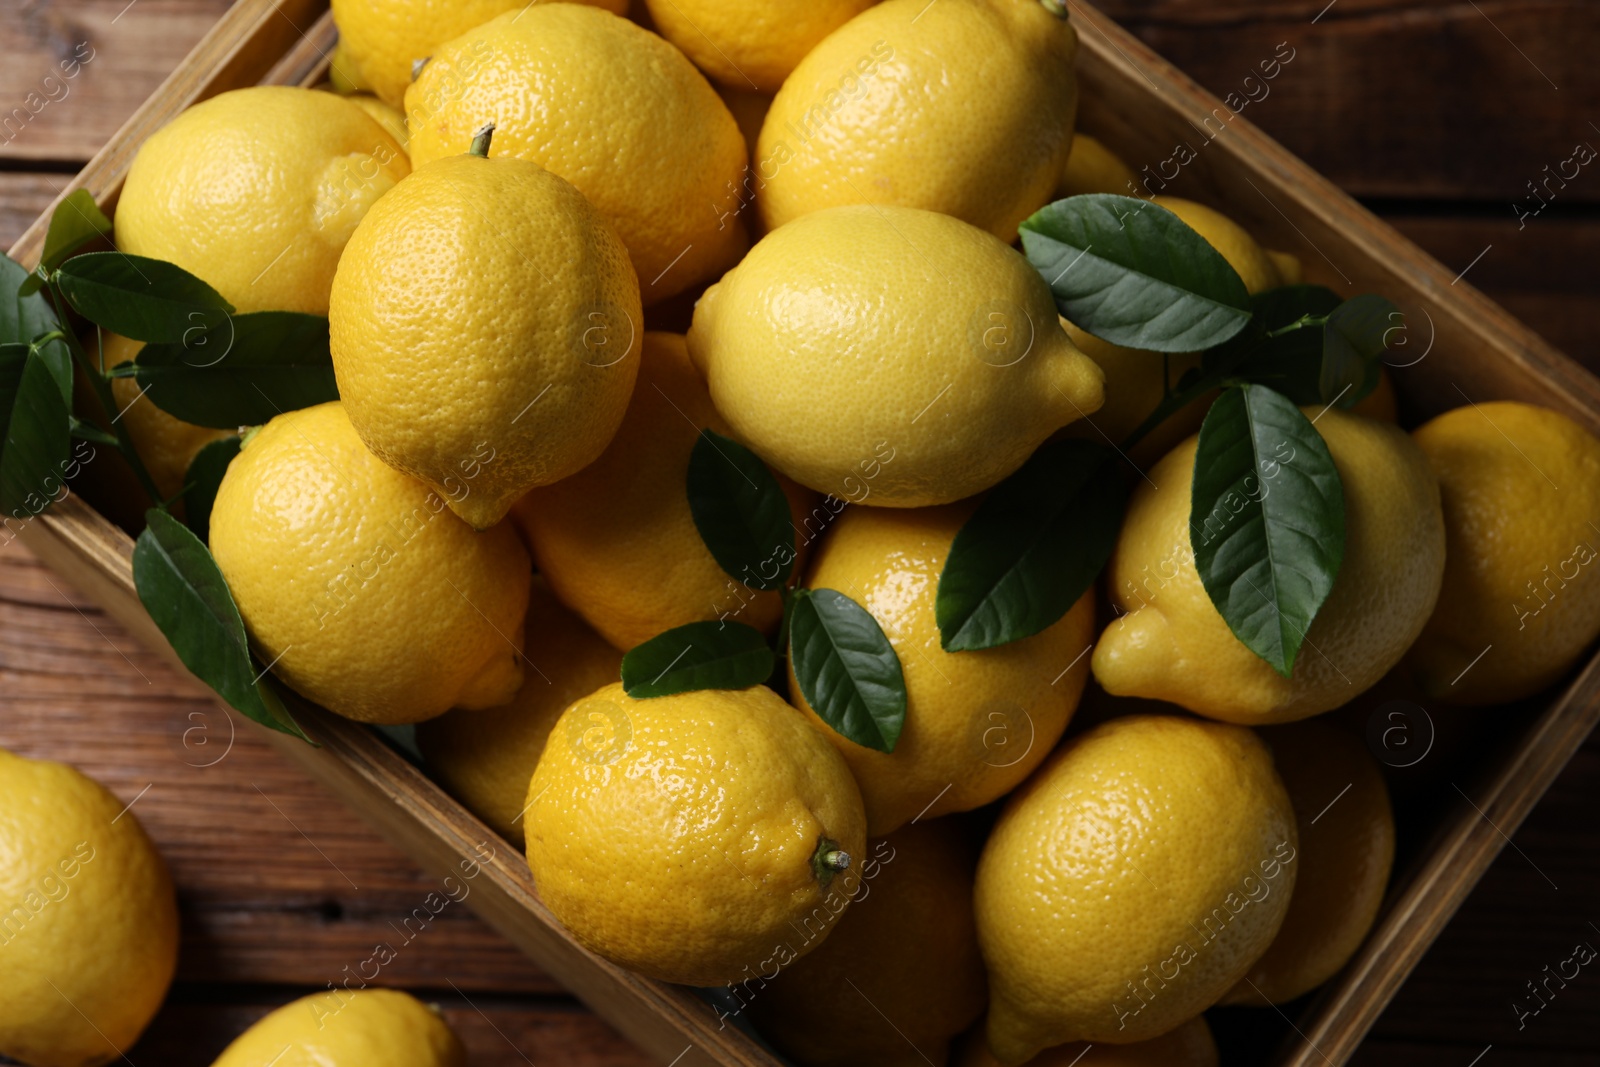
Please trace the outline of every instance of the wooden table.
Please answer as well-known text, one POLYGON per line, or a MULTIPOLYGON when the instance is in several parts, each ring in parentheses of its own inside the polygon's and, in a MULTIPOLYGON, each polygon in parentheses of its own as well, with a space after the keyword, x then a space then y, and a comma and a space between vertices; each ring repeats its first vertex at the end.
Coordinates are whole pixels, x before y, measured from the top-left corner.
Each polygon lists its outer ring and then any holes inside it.
MULTIPOLYGON (((231 1036, 277 1003, 345 979, 385 943, 396 951, 380 980, 441 1003, 480 1067, 556 1062, 613 1067, 647 1062, 459 904, 408 937, 399 924, 436 886, 270 748, 247 723, 217 710, 201 686, 169 669, 14 543, 0 549, 0 747, 75 763, 128 801, 162 848, 179 884, 185 936, 178 980, 166 1008, 128 1061, 177 1067, 207 1064, 231 1036)), ((1240 86, 1258 61, 1288 41, 1297 57, 1246 114, 1578 359, 1600 369, 1600 167, 1582 170, 1533 218, 1528 188, 1584 141, 1600 147, 1600 6, 1588 0, 1108 0, 1102 5, 1219 95, 1240 86)), ((1600 973, 1582 972, 1519 1029, 1513 1003, 1531 1004, 1525 984, 1584 941, 1600 946, 1600 741, 1591 739, 1511 844, 1378 1026, 1356 1063, 1456 1067, 1600 1063, 1600 973)), ((227 7, 226 0, 0 0, 0 241, 10 242, 227 7), (58 73, 73 51, 90 57, 70 81, 58 73)))

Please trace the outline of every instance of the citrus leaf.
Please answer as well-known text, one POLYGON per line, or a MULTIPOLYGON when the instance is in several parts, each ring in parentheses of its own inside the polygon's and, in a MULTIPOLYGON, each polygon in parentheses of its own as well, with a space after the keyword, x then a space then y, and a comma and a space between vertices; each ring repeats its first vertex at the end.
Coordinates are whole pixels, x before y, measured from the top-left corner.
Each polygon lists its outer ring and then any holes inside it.
POLYGON ((1093 583, 1116 545, 1126 496, 1111 449, 1090 441, 1064 440, 1043 445, 1020 469, 994 488, 956 535, 940 577, 935 607, 942 648, 952 652, 990 648, 1037 634, 1061 618, 1093 583))
POLYGON ((56 273, 57 283, 69 304, 88 320, 111 331, 143 342, 179 344, 209 333, 222 325, 234 309, 211 286, 171 263, 114 251, 83 254, 67 260, 56 273))
POLYGON ((790 660, 799 688, 813 711, 834 730, 853 742, 878 751, 892 752, 903 728, 906 711, 906 692, 901 662, 874 617, 843 593, 829 589, 808 590, 796 589, 790 601, 790 660))
POLYGON ((743 689, 766 682, 772 672, 776 658, 762 633, 743 623, 711 621, 695 622, 666 631, 630 650, 623 658, 620 678, 629 697, 647 698, 708 689, 743 689))
POLYGON ((150 343, 139 351, 132 374, 154 405, 185 422, 223 430, 266 423, 278 414, 339 399, 330 351, 327 318, 285 311, 267 311, 232 316, 225 326, 191 336, 190 343, 150 343))
POLYGON ((1348 407, 1365 397, 1377 383, 1377 360, 1386 351, 1388 334, 1400 322, 1400 313, 1391 301, 1373 294, 1362 294, 1344 302, 1329 313, 1322 337, 1322 357, 1319 384, 1323 402, 1348 407))
MULTIPOLYGON (((57 207, 51 217, 39 265, 47 271, 53 271, 73 253, 92 241, 102 238, 109 239, 113 229, 111 221, 105 216, 88 190, 80 188, 68 195, 57 207)), ((42 287, 44 281, 38 273, 30 273, 20 290, 23 295, 34 293, 42 287)))
POLYGON ((1237 273, 1208 242, 1170 211, 1145 200, 1108 194, 1087 194, 1054 202, 1021 223, 1021 238, 1027 258, 1048 283, 1063 315, 1082 329, 1112 343, 1154 352, 1191 352, 1216 346, 1239 332, 1250 320, 1249 294, 1237 273))
POLYGON ((1341 478, 1317 429, 1288 398, 1263 385, 1247 384, 1224 391, 1207 414, 1200 431, 1192 484, 1190 533, 1196 568, 1208 595, 1235 636, 1282 675, 1289 676, 1306 633, 1332 589, 1343 558, 1345 513, 1341 478))
POLYGON ((162 509, 152 509, 146 513, 147 526, 136 541, 132 562, 135 584, 142 603, 187 668, 245 716, 278 731, 308 740, 251 656, 242 619, 220 571, 206 546, 185 526, 162 509))
POLYGON ((59 328, 58 318, 42 293, 22 294, 20 289, 32 275, 9 257, 0 256, 0 343, 28 343, 40 336, 59 328))
POLYGON ((70 412, 71 370, 63 362, 59 344, 35 348, 24 344, 0 344, 0 514, 19 518, 39 514, 62 494, 71 451, 70 412))
POLYGON ((1323 404, 1320 380, 1323 362, 1323 327, 1311 322, 1290 330, 1299 321, 1322 319, 1342 302, 1336 293, 1322 286, 1300 285, 1268 290, 1251 298, 1253 317, 1249 327, 1226 343, 1203 354, 1202 368, 1236 379, 1267 385, 1299 405, 1323 404))
POLYGON ((795 560, 794 529, 788 501, 776 477, 753 452, 727 437, 705 428, 692 450, 687 478, 687 494, 692 517, 704 543, 726 573, 756 590, 779 590, 786 584, 795 560))
POLYGON ((189 465, 183 490, 183 495, 187 524, 201 542, 209 542, 209 522, 216 494, 228 466, 241 449, 241 437, 231 436, 210 442, 201 448, 189 465))

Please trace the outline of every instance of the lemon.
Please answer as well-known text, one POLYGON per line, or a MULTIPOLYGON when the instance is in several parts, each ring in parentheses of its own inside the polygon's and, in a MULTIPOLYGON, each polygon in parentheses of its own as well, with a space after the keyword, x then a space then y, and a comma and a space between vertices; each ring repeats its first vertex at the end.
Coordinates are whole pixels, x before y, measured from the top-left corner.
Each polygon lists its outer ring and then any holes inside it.
POLYGON ((1097 193, 1131 196, 1136 195, 1137 177, 1131 168, 1102 142, 1078 130, 1073 137, 1069 154, 1055 193, 1057 198, 1097 193))
POLYGON ((986 980, 978 948, 971 902, 976 851, 967 825, 955 820, 933 820, 906 827, 871 844, 860 870, 849 873, 856 886, 851 907, 821 947, 782 971, 772 983, 736 985, 731 991, 739 1012, 746 1008, 759 1033, 797 1063, 810 1067, 912 1067, 946 1063, 950 1041, 981 1014, 986 1003, 986 980))
POLYGON ((65 764, 22 758, 0 748, 0 937, 0 1055, 40 1067, 92 1067, 120 1060, 158 1010, 175 972, 179 937, 176 899, 168 870, 134 814, 101 785, 65 764))
POLYGON ((645 0, 656 31, 681 50, 714 81, 732 88, 775 93, 797 65, 818 43, 878 0, 773 0, 755 5, 737 0, 645 0))
POLYGON ((426 486, 383 465, 363 446, 338 401, 278 416, 247 440, 222 480, 211 517, 210 544, 257 652, 295 691, 341 715, 366 722, 409 723, 433 717, 456 705, 481 709, 511 700, 524 679, 520 647, 532 571, 525 551, 509 526, 478 534, 454 517, 426 486))
MULTIPOLYGON (((855 744, 816 720, 844 756, 861 788, 871 836, 881 836, 915 819, 974 809, 1004 796, 1042 763, 1063 733, 1075 709, 1089 673, 1087 652, 1094 636, 1094 596, 1088 591, 1062 619, 1037 635, 991 649, 950 653, 942 649, 934 612, 938 585, 953 539, 973 509, 968 505, 927 509, 846 508, 826 536, 804 582, 808 587, 836 589, 862 605, 877 621, 900 658, 907 692, 906 721, 892 754, 855 744)), ((797 706, 814 716, 793 680, 790 688, 797 706)))
POLYGON ((329 57, 330 62, 328 74, 330 87, 335 92, 346 96, 359 93, 370 93, 371 89, 349 55, 347 42, 342 36, 336 43, 329 57))
POLYGON ((749 244, 739 210, 747 155, 738 124, 708 82, 676 48, 634 23, 594 8, 568 3, 540 3, 496 18, 442 47, 405 96, 415 165, 465 151, 475 130, 485 122, 497 123, 492 155, 532 160, 570 181, 614 225, 630 254, 648 306, 718 276, 742 255, 749 244))
POLYGON ((1070 740, 1009 800, 979 860, 975 898, 978 932, 992 987, 987 1043, 1001 1064, 1022 1064, 1043 1049, 1070 1041, 1124 1044, 1157 1038, 1207 1008, 1228 990, 1269 945, 1283 920, 1296 879, 1297 839, 1293 808, 1266 746, 1247 728, 1171 716, 1136 715, 1114 720, 1070 740))
POLYGON ((778 470, 801 484, 851 502, 910 507, 951 502, 984 490, 1015 470, 1052 432, 1101 406, 1101 373, 1062 333, 1048 286, 1019 253, 983 231, 945 215, 911 208, 844 207, 813 213, 769 234, 697 304, 688 338, 690 353, 708 381, 713 401, 736 435, 778 470))
POLYGON ((509 703, 482 710, 456 710, 417 726, 416 741, 432 776, 496 832, 519 847, 525 842, 521 818, 529 781, 556 720, 571 703, 618 678, 622 655, 558 601, 541 576, 535 576, 530 594, 524 642, 525 675, 523 685, 509 703))
POLYGON ((1447 544, 1444 585, 1436 608, 1412 654, 1410 664, 1428 695, 1466 704, 1509 702, 1537 693, 1565 675, 1600 633, 1600 441, 1592 432, 1555 411, 1517 402, 1491 402, 1462 407, 1439 416, 1417 430, 1414 437, 1440 480, 1447 544))
POLYGON ((1284 923, 1273 943, 1221 1003, 1254 1005, 1281 1004, 1311 991, 1343 968, 1365 938, 1382 902, 1394 856, 1395 828, 1388 794, 1380 768, 1359 739, 1316 720, 1263 730, 1295 810, 1302 866, 1284 923))
POLYGON ((629 698, 618 682, 575 702, 558 720, 530 783, 525 826, 530 867, 543 903, 580 943, 611 961, 659 980, 702 986, 745 981, 790 963, 819 945, 849 904, 849 884, 836 874, 861 862, 866 839, 860 795, 846 765, 813 725, 765 686, 738 691, 701 691, 644 700, 629 698))
POLYGON ((397 108, 368 93, 359 93, 350 95, 346 98, 379 123, 404 150, 407 146, 409 137, 404 113, 397 108))
MULTIPOLYGON (((432 56, 441 45, 504 13, 520 11, 529 6, 528 0, 335 0, 333 13, 340 37, 334 59, 337 82, 376 93, 383 100, 398 108, 412 79, 414 63, 432 56)), ((621 14, 627 10, 629 0, 578 0, 621 14)))
POLYGON ((384 461, 432 486, 458 515, 479 530, 496 524, 525 491, 575 473, 600 455, 621 421, 637 374, 641 313, 637 282, 622 244, 610 226, 571 184, 529 161, 466 154, 427 164, 380 202, 357 230, 335 276, 329 317, 331 350, 341 398, 362 440, 384 461))
POLYGON ((1286 284, 1277 259, 1258 244, 1248 232, 1221 212, 1196 202, 1176 197, 1156 196, 1150 201, 1170 211, 1208 242, 1238 273, 1248 292, 1253 295, 1286 284))
POLYGON ((1213 718, 1253 725, 1305 718, 1345 704, 1375 683, 1403 657, 1433 610, 1445 564, 1445 540, 1438 485, 1421 451, 1400 428, 1330 408, 1322 413, 1309 408, 1343 482, 1345 517, 1344 559, 1332 589, 1308 631, 1289 678, 1280 675, 1234 636, 1201 585, 1191 546, 1190 494, 1197 439, 1191 438, 1158 463, 1135 491, 1108 572, 1109 589, 1119 616, 1105 629, 1093 653, 1094 676, 1110 694, 1165 700, 1213 718))
MULTIPOLYGON (((1150 1040, 1123 1045, 1071 1043, 1048 1048, 1027 1061, 1026 1067, 1218 1067, 1220 1059, 1217 1047, 1204 1016, 1197 1016, 1170 1031, 1150 1040)), ((955 1067, 999 1067, 979 1033, 965 1041, 962 1055, 955 1062, 955 1067)))
POLYGON ((467 1059, 461 1042, 437 1012, 406 993, 390 989, 340 989, 317 993, 289 1003, 265 1016, 229 1045, 212 1067, 365 1067, 382 1064, 386 1067, 466 1067, 467 1059))
POLYGON ((266 86, 229 91, 190 107, 144 142, 131 165, 115 214, 115 244, 124 253, 170 261, 209 283, 239 311, 284 310, 325 316, 335 269, 349 237, 373 203, 410 172, 405 152, 384 128, 358 106, 338 95, 301 88, 266 86))
MULTIPOLYGON (((176 498, 184 488, 188 469, 195 456, 208 443, 231 435, 230 431, 201 427, 180 420, 159 408, 145 396, 133 378, 116 378, 111 380, 111 391, 119 410, 109 413, 122 423, 163 499, 176 498)), ((143 347, 143 343, 105 332, 101 354, 103 365, 109 368, 132 361, 143 347)))
MULTIPOLYGON (((573 476, 527 494, 512 512, 528 543, 537 566, 558 596, 617 648, 629 649, 673 627, 700 620, 733 619, 764 630, 775 626, 783 608, 777 591, 759 592, 726 574, 705 546, 689 508, 686 487, 690 456, 702 427, 727 432, 678 335, 648 332, 644 337, 639 380, 620 430, 600 458, 573 476)), ((803 529, 814 532, 820 521, 810 515, 815 498, 790 485, 798 548, 804 549, 803 529)))
MULTIPOLYGON (((1064 435, 1118 446, 1150 417, 1166 395, 1162 377, 1165 373, 1166 386, 1175 390, 1184 373, 1200 364, 1199 354, 1164 354, 1119 346, 1088 333, 1064 318, 1060 322, 1070 341, 1100 368, 1104 376, 1104 404, 1099 410, 1065 428, 1064 435)), ((1164 419, 1127 453, 1129 460, 1141 469, 1150 467, 1185 438, 1199 431, 1211 397, 1202 397, 1164 419)))
POLYGON ((778 91, 762 131, 755 162, 758 207, 769 230, 821 208, 864 204, 914 207, 951 214, 1011 242, 1020 222, 1049 201, 1068 157, 1078 102, 1074 66, 1078 40, 1062 5, 1031 0, 887 0, 863 12, 820 43, 802 60, 778 91))
POLYGON ((1364 397, 1349 409, 1354 413, 1373 419, 1398 424, 1398 399, 1393 382, 1393 378, 1386 367, 1379 366, 1378 382, 1371 393, 1364 397))

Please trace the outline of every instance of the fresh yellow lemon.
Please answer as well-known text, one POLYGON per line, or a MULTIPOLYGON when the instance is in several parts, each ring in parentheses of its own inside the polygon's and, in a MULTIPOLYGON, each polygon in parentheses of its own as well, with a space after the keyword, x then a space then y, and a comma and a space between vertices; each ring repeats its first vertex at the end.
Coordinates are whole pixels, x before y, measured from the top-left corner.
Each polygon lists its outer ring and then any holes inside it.
POLYGON ((228 91, 191 107, 144 142, 132 163, 115 212, 115 244, 125 253, 170 261, 209 283, 240 312, 281 309, 325 316, 335 269, 345 245, 370 206, 410 172, 405 151, 383 127, 358 106, 335 94, 294 87, 266 86, 228 91))
MULTIPOLYGON (((116 378, 111 381, 111 390, 119 410, 110 413, 124 425, 141 459, 164 499, 176 498, 184 488, 188 469, 197 453, 207 444, 231 435, 230 431, 201 427, 183 421, 154 406, 133 378, 116 378)), ((143 347, 142 343, 115 334, 103 333, 103 365, 109 368, 132 361, 143 347)))
POLYGON ((1020 254, 991 235, 947 215, 910 208, 842 207, 810 214, 769 234, 697 304, 688 340, 690 354, 707 379, 713 402, 739 437, 778 470, 801 484, 851 502, 909 507, 953 502, 984 490, 1015 470, 1052 432, 1101 406, 1102 374, 1062 332, 1048 286, 1020 254))
POLYGON ((479 530, 495 525, 527 490, 571 475, 601 455, 621 421, 637 375, 641 313, 637 281, 621 242, 604 218, 565 180, 526 160, 465 154, 427 164, 380 202, 357 229, 334 280, 329 319, 336 380, 350 420, 376 456, 434 488, 458 515, 479 530))
POLYGON ((121 1060, 159 1009, 176 968, 179 938, 177 902, 168 870, 134 814, 104 787, 71 767, 55 762, 28 759, 0 750, 0 922, 0 1055, 38 1067, 95 1067, 121 1060))
POLYGON ((261 659, 299 693, 341 715, 365 722, 410 723, 434 717, 454 706, 489 708, 512 699, 524 679, 520 645, 532 574, 527 554, 510 526, 479 534, 453 516, 429 488, 381 463, 362 445, 340 403, 334 402, 280 415, 247 439, 222 480, 211 517, 210 545, 261 659))
MULTIPOLYGON (((1123 1045, 1070 1043, 1049 1048, 1028 1060, 1024 1067, 1219 1067, 1220 1056, 1209 1027, 1203 1015, 1196 1017, 1170 1031, 1150 1040, 1123 1045)), ((980 1032, 971 1036, 964 1044, 962 1054, 955 1062, 955 1067, 999 1067, 980 1032)))
MULTIPOLYGON (((1164 398, 1163 373, 1168 387, 1174 390, 1184 373, 1200 364, 1199 354, 1164 354, 1118 346, 1088 333, 1064 318, 1060 323, 1072 344, 1094 361, 1104 375, 1104 404, 1099 410, 1065 428, 1064 435, 1121 447, 1122 442, 1149 418, 1164 398)), ((1140 469, 1148 468, 1188 436, 1198 432, 1212 397, 1202 397, 1163 420, 1128 452, 1128 459, 1140 469)))
POLYGON ((849 882, 837 876, 863 862, 866 831, 859 792, 843 760, 809 722, 768 688, 692 692, 650 699, 630 699, 618 682, 575 702, 556 723, 530 784, 525 825, 529 865, 544 905, 582 944, 611 961, 659 980, 699 986, 742 982, 787 965, 819 945, 849 904, 849 882))
POLYGON ((559 602, 541 577, 536 576, 530 593, 524 640, 525 675, 523 685, 509 703, 481 710, 456 710, 422 724, 416 730, 416 742, 433 777, 505 839, 522 848, 524 841, 522 815, 529 781, 557 718, 571 703, 617 679, 622 655, 559 602))
POLYGON ((1169 196, 1155 196, 1151 202, 1170 211, 1208 242, 1237 272, 1251 295, 1286 284, 1277 260, 1257 243, 1247 231, 1219 211, 1193 201, 1169 196))
POLYGON ((541 3, 495 18, 440 49, 405 96, 412 156, 416 166, 465 151, 476 129, 492 120, 497 126, 492 154, 534 161, 571 182, 612 223, 630 253, 647 306, 721 275, 749 245, 740 209, 747 155, 737 122, 709 83, 676 48, 630 21, 591 7, 566 3, 541 3))
POLYGON ((986 980, 978 948, 972 906, 973 876, 977 850, 965 822, 949 819, 924 821, 872 842, 860 870, 849 873, 856 886, 851 907, 821 947, 782 971, 772 983, 734 985, 735 1011, 747 1009, 760 1034, 796 1063, 809 1067, 918 1067, 946 1062, 951 1039, 978 1018, 986 1003, 986 980))
MULTIPOLYGON (((347 84, 356 89, 371 91, 393 106, 401 106, 405 92, 412 81, 414 66, 451 40, 506 12, 515 12, 531 6, 527 0, 335 0, 332 13, 340 35, 333 67, 339 73, 336 84, 347 84)), ((627 10, 629 0, 575 0, 604 8, 620 16, 627 10)))
MULTIPOLYGON (((777 625, 783 607, 777 591, 759 592, 726 574, 703 542, 690 510, 686 488, 690 456, 703 427, 726 433, 726 423, 716 412, 678 334, 646 333, 643 340, 640 376, 620 430, 600 458, 573 476, 530 493, 517 503, 512 517, 525 536, 536 564, 557 595, 617 648, 629 649, 671 628, 700 620, 731 619, 765 630, 777 625)), ((789 483, 798 551, 820 522, 812 516, 816 498, 789 483)), ((771 560, 770 578, 784 560, 771 560)))
MULTIPOLYGON (((937 588, 953 539, 973 509, 968 505, 924 509, 846 508, 825 537, 805 580, 808 587, 834 589, 857 601, 876 619, 901 661, 907 693, 906 722, 892 754, 855 744, 816 720, 845 758, 861 788, 871 836, 881 836, 913 820, 978 808, 1006 794, 1041 764, 1065 731, 1089 675, 1087 654, 1094 637, 1094 595, 1088 591, 1063 618, 1039 634, 995 648, 951 653, 942 649, 934 612, 937 588)), ((815 717, 791 676, 791 693, 798 707, 815 717)))
POLYGON ((404 150, 407 146, 409 139, 405 116, 401 110, 368 93, 356 93, 346 98, 379 123, 404 150))
POLYGON ((1268 947, 1282 922, 1296 881, 1297 837, 1293 808, 1266 746, 1247 728, 1171 716, 1137 715, 1111 721, 1068 741, 1008 802, 985 847, 978 869, 975 900, 979 937, 992 986, 986 1041, 1001 1064, 1021 1064, 1048 1047, 1071 1041, 1117 1044, 1145 1041, 1166 1033, 1215 1003, 1268 947))
POLYGON ((1072 139, 1070 151, 1055 192, 1057 198, 1097 193, 1131 196, 1136 195, 1137 177, 1132 169, 1102 142, 1078 130, 1072 139))
POLYGON ((1395 827, 1387 789, 1377 763, 1358 738, 1316 720, 1263 730, 1295 810, 1302 866, 1284 923, 1270 947, 1220 1003, 1264 1006, 1285 1003, 1313 990, 1342 969, 1364 940, 1375 919, 1387 885, 1395 850, 1395 827))
POLYGON ((1444 584, 1434 613, 1411 655, 1410 663, 1428 696, 1465 704, 1505 703, 1537 693, 1563 676, 1600 635, 1600 449, 1595 433, 1554 411, 1517 402, 1488 402, 1448 411, 1416 430, 1415 439, 1439 478, 1447 543, 1444 584))
POLYGON ((1234 636, 1206 593, 1195 566, 1191 540, 1190 495, 1197 441, 1192 437, 1157 464, 1135 491, 1108 571, 1109 589, 1119 616, 1107 627, 1093 651, 1094 676, 1111 695, 1147 697, 1174 703, 1212 718, 1254 725, 1306 718, 1347 703, 1378 681, 1407 651, 1433 610, 1445 564, 1445 536, 1437 483, 1422 452, 1400 428, 1330 408, 1322 413, 1309 408, 1343 482, 1345 517, 1344 558, 1332 590, 1308 631, 1289 678, 1283 677, 1234 636))
POLYGON ((212 1067, 367 1067, 467 1067, 466 1053, 458 1038, 438 1012, 405 993, 393 989, 343 989, 313 994, 280 1007, 257 1022, 228 1046, 212 1067))
POLYGON ((1074 68, 1078 39, 1062 4, 1037 0, 887 0, 863 12, 820 43, 804 58, 778 91, 763 129, 755 162, 758 207, 769 230, 821 208, 863 204, 914 207, 954 215, 1009 242, 1016 238, 1019 223, 1049 201, 1068 157, 1078 102, 1074 68))
POLYGON ((645 0, 656 31, 681 50, 714 81, 733 88, 772 93, 777 91, 792 71, 817 44, 878 0, 775 0, 754 4, 737 0, 645 0))
POLYGON ((347 42, 342 36, 336 43, 330 55, 329 84, 333 91, 346 96, 361 93, 371 93, 371 86, 367 84, 359 69, 349 55, 347 42))

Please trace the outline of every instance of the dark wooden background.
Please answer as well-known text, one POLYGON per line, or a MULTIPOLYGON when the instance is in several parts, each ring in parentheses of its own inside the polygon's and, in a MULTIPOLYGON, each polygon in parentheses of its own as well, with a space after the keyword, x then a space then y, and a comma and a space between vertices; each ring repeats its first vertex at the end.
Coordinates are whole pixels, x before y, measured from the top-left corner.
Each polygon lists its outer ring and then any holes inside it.
MULTIPOLYGON (((647 1062, 458 904, 407 943, 397 925, 436 886, 264 743, 250 726, 219 712, 201 688, 143 649, 14 543, 0 550, 0 746, 75 763, 133 804, 175 871, 184 915, 183 960, 170 1002, 128 1062, 184 1067, 209 1063, 229 1038, 270 1007, 343 978, 385 941, 400 949, 380 979, 441 1003, 480 1067, 557 1062, 609 1067, 647 1062)), ((1600 149, 1600 3, 1595 0, 1107 0, 1102 6, 1213 91, 1226 94, 1284 40, 1298 56, 1247 115, 1451 267, 1476 284, 1569 354, 1600 370, 1600 159, 1582 169, 1537 216, 1519 221, 1514 205, 1536 206, 1528 191, 1584 142, 1600 149)), ((1600 964, 1585 969, 1520 1028, 1513 1003, 1532 1004, 1525 984, 1587 942, 1600 946, 1600 741, 1591 740, 1513 841, 1385 1016, 1355 1062, 1371 1066, 1501 1067, 1600 1064, 1600 964)), ((0 0, 0 123, 33 92, 50 101, 25 123, 0 129, 0 248, 8 245, 227 7, 227 0, 0 0), (63 88, 44 81, 84 41, 94 55, 63 88)))

